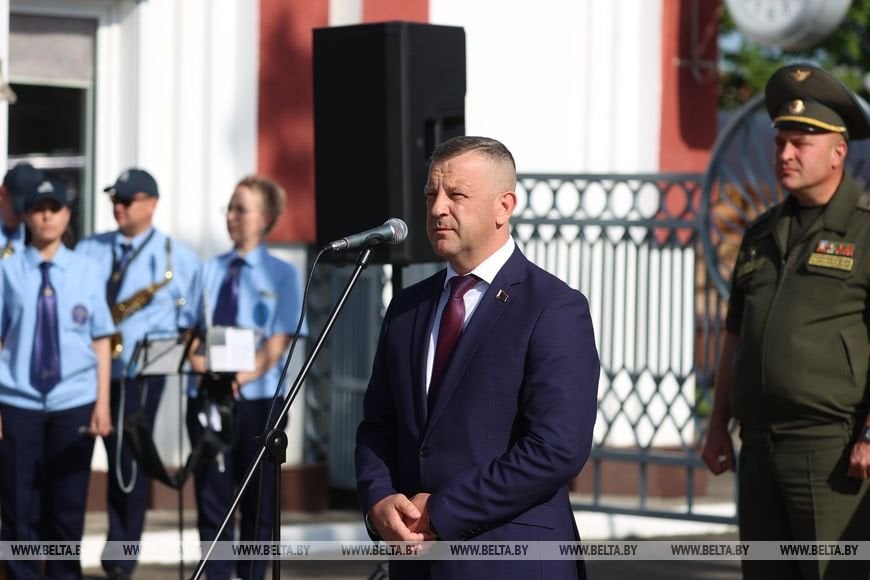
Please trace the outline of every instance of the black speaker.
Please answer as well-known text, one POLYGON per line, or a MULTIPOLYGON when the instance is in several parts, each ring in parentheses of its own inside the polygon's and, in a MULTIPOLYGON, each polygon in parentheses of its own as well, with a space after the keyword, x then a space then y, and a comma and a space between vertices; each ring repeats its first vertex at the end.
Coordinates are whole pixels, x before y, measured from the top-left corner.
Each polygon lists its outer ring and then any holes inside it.
MULTIPOLYGON (((429 158, 436 145, 452 137, 465 134, 464 105, 466 86, 465 37, 463 28, 404 22, 379 23, 315 29, 313 36, 316 217, 317 242, 321 246, 333 240, 380 225, 393 216, 403 219, 408 224, 408 236, 403 244, 377 246, 371 261, 378 263, 408 264, 441 260, 432 251, 425 232, 426 204, 424 194, 429 158)), ((336 260, 354 260, 357 250, 330 256, 336 260)))

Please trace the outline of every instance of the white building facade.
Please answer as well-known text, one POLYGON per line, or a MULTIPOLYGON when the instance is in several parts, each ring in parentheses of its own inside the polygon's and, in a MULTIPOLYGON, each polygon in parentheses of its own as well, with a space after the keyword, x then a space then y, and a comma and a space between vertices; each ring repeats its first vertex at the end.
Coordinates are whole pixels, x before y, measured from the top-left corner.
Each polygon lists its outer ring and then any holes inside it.
MULTIPOLYGON (((306 273, 306 253, 315 239, 315 211, 311 61, 311 30, 318 27, 390 20, 411 20, 464 27, 467 53, 466 133, 497 137, 514 152, 520 172, 585 173, 702 170, 715 132, 715 113, 704 128, 707 112, 715 110, 715 88, 689 77, 703 68, 704 51, 715 50, 703 42, 718 1, 687 0, 471 0, 0 0, 0 76, 16 90, 18 103, 0 109, 0 160, 8 168, 23 159, 62 175, 77 193, 77 233, 84 235, 114 228, 111 208, 102 191, 125 167, 144 167, 156 177, 162 192, 155 225, 207 258, 229 247, 222 211, 240 177, 256 172, 275 177, 288 192, 288 210, 271 239, 273 250, 306 273), (695 112, 686 113, 684 103, 694 103, 695 112)), ((171 388, 166 390, 158 438, 166 460, 177 465, 186 449, 178 447, 178 407, 171 388)), ((298 408, 291 419, 289 468, 302 462, 304 416, 298 408)), ((95 470, 105 470, 104 459, 96 455, 95 470)))

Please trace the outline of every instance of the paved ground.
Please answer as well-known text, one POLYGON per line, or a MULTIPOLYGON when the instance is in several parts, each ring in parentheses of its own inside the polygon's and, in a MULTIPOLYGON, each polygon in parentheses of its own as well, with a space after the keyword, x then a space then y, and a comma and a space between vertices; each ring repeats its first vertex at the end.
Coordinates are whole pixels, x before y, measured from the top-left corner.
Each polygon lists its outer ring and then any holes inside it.
MULTIPOLYGON (((587 563, 589 580, 623 580, 631 578, 641 578, 645 580, 740 580, 739 563, 733 562, 627 562, 596 561, 587 563)), ((310 562, 306 563, 283 563, 281 578, 288 579, 353 580, 364 580, 370 577, 377 569, 371 562, 310 562)), ((191 577, 195 567, 189 565, 184 567, 184 573, 180 574, 178 566, 150 566, 141 566, 134 578, 146 580, 183 580, 191 577)), ((85 570, 85 580, 96 580, 104 577, 99 570, 85 570)), ((266 579, 271 577, 268 573, 266 579)))
MULTIPOLYGON (((741 580, 739 562, 661 561, 588 561, 587 566, 589 580, 623 580, 627 578, 641 578, 645 580, 741 580)), ((377 563, 370 561, 320 561, 298 562, 286 561, 282 563, 281 578, 292 579, 347 580, 364 580, 370 578, 386 578, 375 574, 378 570, 377 563)), ((140 566, 134 576, 137 580, 184 580, 191 577, 196 564, 186 563, 181 570, 178 565, 160 565, 150 564, 140 566)), ((340 523, 356 517, 356 513, 335 511, 315 514, 284 514, 281 521, 286 525, 332 522, 340 523)), ((148 512, 147 530, 177 530, 178 520, 177 512, 148 512)), ((686 535, 647 539, 686 539, 733 540, 736 536, 732 533, 713 535, 686 535)), ((105 528, 105 514, 89 515, 87 526, 89 533, 102 533, 105 528)), ((105 578, 100 568, 86 568, 85 580, 95 580, 105 578)), ((191 527, 194 522, 194 513, 184 514, 185 527, 191 527)), ((265 578, 271 578, 271 572, 265 578)))
MULTIPOLYGON (((623 580, 627 578, 640 578, 644 580, 741 580, 739 562, 728 561, 714 562, 686 561, 588 561, 587 566, 589 580, 623 580)), ((363 580, 377 577, 378 566, 374 561, 318 561, 298 562, 286 561, 282 563, 281 578, 294 579, 347 580, 363 580)), ((359 523, 356 512, 347 509, 315 513, 286 513, 281 516, 283 526, 359 523)), ((139 580, 182 580, 192 577, 196 564, 187 562, 181 570, 178 565, 141 564, 133 578, 139 580)), ((178 533, 178 513, 171 511, 148 511, 145 530, 152 532, 178 533)), ((106 513, 92 513, 86 518, 86 535, 103 537, 106 526, 106 513)), ((735 535, 732 531, 727 533, 698 535, 693 532, 671 534, 666 537, 643 539, 682 539, 735 540, 735 535)), ((95 567, 85 569, 85 580, 95 580, 104 578, 102 570, 95 567)), ((195 512, 189 511, 183 514, 183 526, 190 531, 195 525, 195 512)), ((265 578, 271 578, 271 572, 265 578)), ((628 541, 632 538, 621 538, 628 541)))
MULTIPOLYGON (((629 578, 639 578, 643 580, 741 580, 739 561, 587 561, 587 569, 590 580, 623 580, 629 578)), ((675 520, 654 520, 651 524, 647 518, 639 518, 644 524, 625 525, 625 518, 619 522, 604 515, 584 512, 580 517, 582 534, 589 539, 616 537, 630 542, 633 536, 651 540, 659 539, 734 540, 736 536, 732 527, 677 525, 675 520), (650 537, 650 530, 660 538, 650 537)), ((281 577, 291 579, 351 580, 386 579, 377 575, 378 567, 375 561, 335 561, 281 562, 281 577)), ((314 513, 282 513, 282 524, 286 527, 305 526, 309 531, 312 527, 338 525, 344 539, 365 539, 365 530, 350 531, 347 526, 361 527, 358 512, 350 508, 314 513)), ((178 564, 154 564, 140 565, 133 577, 138 580, 184 580, 192 576, 196 563, 187 562, 181 569, 178 564)), ((179 518, 176 511, 148 511, 145 531, 177 537, 179 518)), ((708 501, 723 503, 727 510, 722 515, 733 514, 734 481, 725 476, 708 481, 708 501)), ((90 512, 86 520, 86 536, 103 539, 107 523, 105 513, 90 512)), ((189 509, 182 517, 185 534, 195 540, 195 513, 189 509)), ((90 580, 104 579, 103 571, 96 567, 85 568, 85 579, 90 580)), ((336 501, 330 505, 352 506, 353 501, 336 501)), ((331 539, 327 538, 306 536, 312 539, 331 539)))
MULTIPOLYGON (((367 579, 376 571, 376 567, 370 562, 309 562, 300 564, 290 563, 282 564, 282 579, 354 580, 367 579)), ((190 578, 196 566, 186 565, 181 575, 178 566, 163 566, 147 565, 139 568, 134 576, 135 580, 184 580, 190 578)), ((105 578, 101 570, 87 569, 84 575, 84 580, 95 580, 105 578)), ((271 572, 268 572, 266 578, 271 578, 271 572)))

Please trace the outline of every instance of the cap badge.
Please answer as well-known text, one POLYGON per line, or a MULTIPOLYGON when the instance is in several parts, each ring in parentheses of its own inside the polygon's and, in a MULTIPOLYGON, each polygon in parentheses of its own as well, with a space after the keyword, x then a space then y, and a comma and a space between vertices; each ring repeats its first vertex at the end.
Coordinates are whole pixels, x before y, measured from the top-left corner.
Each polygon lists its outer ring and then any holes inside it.
POLYGON ((802 69, 798 68, 793 70, 789 73, 792 78, 795 82, 802 82, 808 78, 813 73, 807 69, 802 69))
POLYGON ((37 193, 42 194, 53 192, 54 188, 50 181, 44 181, 38 186, 37 193))
POLYGON ((791 101, 788 105, 788 110, 790 114, 794 115, 798 115, 804 112, 806 108, 804 103, 801 99, 796 99, 791 101))

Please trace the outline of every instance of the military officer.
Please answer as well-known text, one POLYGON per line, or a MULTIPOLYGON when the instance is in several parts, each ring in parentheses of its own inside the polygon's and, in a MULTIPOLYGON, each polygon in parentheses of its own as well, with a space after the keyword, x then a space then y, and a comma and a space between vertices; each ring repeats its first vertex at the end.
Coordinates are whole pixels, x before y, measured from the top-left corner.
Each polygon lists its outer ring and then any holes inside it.
MULTIPOLYGON (((713 409, 702 458, 715 475, 734 468, 734 453, 727 425, 732 416, 739 423, 742 446, 738 464, 740 536, 742 540, 829 541, 866 540, 870 535, 870 427, 868 383, 870 352, 870 255, 864 255, 870 248, 870 196, 843 170, 850 140, 870 138, 869 118, 852 92, 827 72, 811 65, 795 64, 780 68, 768 81, 765 92, 766 107, 775 127, 775 172, 787 198, 747 227, 734 271, 713 409)), ((865 561, 743 561, 744 578, 866 578, 865 561)))
MULTIPOLYGON (((118 437, 125 417, 142 408, 152 429, 165 382, 161 376, 135 381, 136 369, 130 362, 136 343, 145 339, 167 338, 177 334, 177 315, 186 298, 199 263, 195 254, 183 244, 156 229, 152 223, 160 195, 156 180, 146 170, 131 168, 121 173, 114 184, 106 188, 119 229, 95 235, 80 242, 76 250, 97 260, 100 265, 107 299, 119 331, 112 343, 111 405, 113 421, 119 428, 104 440, 108 458, 108 510, 109 522, 108 541, 136 542, 140 540, 148 501, 149 481, 140 465, 134 467, 133 458, 126 445, 119 445, 118 437)), ((103 559, 103 567, 110 578, 128 578, 136 564, 135 560, 112 561, 103 559)))

